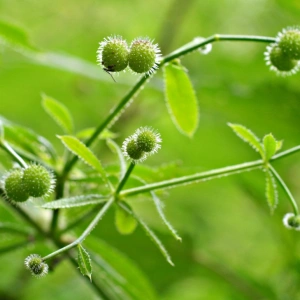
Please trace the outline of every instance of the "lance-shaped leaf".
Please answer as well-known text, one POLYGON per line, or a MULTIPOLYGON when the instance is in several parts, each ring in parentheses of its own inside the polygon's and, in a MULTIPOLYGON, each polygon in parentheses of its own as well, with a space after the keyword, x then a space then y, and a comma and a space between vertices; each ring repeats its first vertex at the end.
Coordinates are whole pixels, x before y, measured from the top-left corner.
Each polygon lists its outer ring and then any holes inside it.
POLYGON ((99 160, 89 148, 75 137, 71 136, 58 136, 61 140, 67 149, 68 149, 73 153, 79 157, 82 161, 89 165, 97 171, 99 172, 105 182, 107 182, 106 174, 99 160))
POLYGON ((43 94, 42 97, 42 103, 43 107, 45 110, 56 123, 67 133, 72 133, 73 129, 73 121, 69 111, 66 106, 54 99, 48 96, 43 94))
POLYGON ((199 111, 196 96, 191 82, 184 67, 177 62, 167 64, 164 68, 165 89, 167 106, 172 119, 179 131, 188 136, 192 137, 197 128, 198 124, 199 116, 199 111))
POLYGON ((108 197, 98 194, 92 194, 88 195, 84 195, 60 199, 45 203, 42 207, 43 208, 52 209, 71 208, 80 206, 93 205, 105 202, 106 201, 108 197))
POLYGON ((158 213, 163 222, 167 227, 175 239, 181 242, 182 240, 182 238, 178 235, 176 231, 170 222, 169 222, 164 214, 163 209, 163 205, 160 199, 159 199, 154 191, 152 191, 150 192, 154 203, 158 213))
POLYGON ((116 203, 123 209, 133 216, 141 226, 146 233, 158 248, 167 261, 170 265, 174 266, 174 263, 173 263, 171 258, 165 247, 160 240, 155 234, 142 219, 137 216, 129 207, 126 206, 121 202, 116 203))
MULTIPOLYGON (((136 219, 132 216, 132 214, 127 211, 123 209, 118 206, 116 206, 115 217, 115 223, 116 227, 120 234, 126 235, 130 234, 136 229, 137 225, 137 223, 136 219)), ((129 205, 124 202, 122 202, 122 204, 130 210, 130 209, 129 205)))
POLYGON ((272 156, 276 153, 277 149, 277 143, 273 135, 271 133, 269 134, 264 136, 263 140, 265 156, 265 160, 268 161, 269 161, 272 156))
POLYGON ((255 151, 259 152, 262 157, 264 158, 264 150, 259 140, 254 133, 247 128, 243 126, 238 124, 234 124, 228 123, 228 125, 232 128, 236 135, 249 144, 255 151))
POLYGON ((108 139, 107 141, 107 145, 108 145, 112 152, 117 154, 119 159, 120 168, 120 172, 119 179, 121 180, 124 176, 126 172, 126 162, 124 158, 123 152, 122 151, 118 145, 118 144, 113 141, 114 140, 108 139))
POLYGON ((16 47, 14 48, 23 49, 33 50, 35 49, 29 41, 29 39, 25 31, 21 28, 17 26, 3 20, 0 20, 0 42, 16 47))
POLYGON ((266 176, 266 195, 267 201, 271 211, 271 213, 273 213, 278 203, 278 196, 276 183, 274 178, 270 170, 267 169, 265 172, 266 176))
POLYGON ((91 274, 92 275, 91 259, 87 251, 83 248, 81 244, 80 243, 77 247, 78 251, 78 262, 79 268, 81 272, 84 276, 88 276, 92 282, 91 274))

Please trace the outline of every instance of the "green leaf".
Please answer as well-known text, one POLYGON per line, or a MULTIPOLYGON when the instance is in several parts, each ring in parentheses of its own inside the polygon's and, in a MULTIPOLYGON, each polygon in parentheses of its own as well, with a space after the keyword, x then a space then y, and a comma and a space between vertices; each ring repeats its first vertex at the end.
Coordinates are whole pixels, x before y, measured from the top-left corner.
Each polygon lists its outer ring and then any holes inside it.
POLYGON ((24 226, 24 224, 12 223, 4 222, 0 222, 0 232, 3 233, 7 233, 7 232, 19 235, 23 235, 27 236, 31 234, 32 234, 32 230, 28 227, 24 226))
POLYGON ((107 142, 108 147, 110 148, 112 152, 117 154, 119 159, 120 168, 120 172, 119 179, 121 180, 124 176, 126 172, 126 168, 127 168, 126 162, 124 158, 124 156, 121 149, 120 148, 117 143, 110 139, 108 139, 107 142))
POLYGON ((134 261, 132 261, 123 254, 118 251, 118 250, 107 244, 104 241, 93 236, 90 236, 86 239, 85 244, 88 249, 94 264, 94 269, 99 269, 99 272, 94 271, 93 276, 94 278, 104 291, 109 295, 111 299, 117 299, 121 300, 130 299, 136 299, 153 300, 157 299, 155 292, 149 281, 145 275, 137 266, 134 261), (97 275, 99 279, 98 281, 97 275))
MULTIPOLYGON (((126 235, 130 234, 135 230, 137 226, 137 222, 135 218, 129 213, 123 209, 118 206, 116 206, 115 217, 115 223, 116 227, 120 234, 126 235)), ((127 204, 124 202, 122 202, 123 205, 129 208, 128 204, 127 204)))
POLYGON ((172 119, 179 131, 188 136, 192 137, 197 128, 198 124, 199 116, 199 111, 198 107, 197 100, 193 87, 185 69, 180 63, 169 63, 164 67, 165 89, 167 106, 172 119))
POLYGON ((272 214, 278 204, 278 196, 276 183, 274 178, 270 170, 267 169, 265 172, 266 172, 266 195, 267 201, 271 211, 272 214))
POLYGON ((166 226, 169 230, 173 237, 177 240, 181 242, 182 240, 182 238, 178 235, 176 231, 171 224, 167 219, 163 211, 163 205, 160 199, 159 199, 154 191, 152 191, 150 192, 154 203, 158 213, 161 219, 166 226))
POLYGON ((56 200, 46 203, 40 207, 50 209, 71 208, 80 206, 93 205, 105 202, 108 197, 98 194, 91 194, 89 195, 84 195, 67 198, 64 198, 56 200))
POLYGON ((99 160, 98 159, 89 148, 75 137, 71 136, 58 136, 58 138, 62 141, 66 148, 79 157, 82 161, 88 165, 89 165, 97 171, 99 172, 105 182, 107 182, 106 174, 99 160))
POLYGON ((79 268, 81 272, 84 276, 88 276, 90 279, 91 282, 92 280, 91 276, 92 274, 91 260, 87 251, 83 248, 81 244, 80 244, 77 246, 78 250, 78 262, 79 268))
POLYGON ((234 124, 228 123, 228 125, 232 128, 236 135, 249 144, 255 151, 259 152, 262 157, 264 157, 264 150, 259 140, 252 131, 243 126, 238 124, 234 124))
POLYGON ((273 135, 271 133, 269 134, 264 136, 263 140, 265 156, 265 160, 268 161, 269 161, 272 156, 276 153, 277 143, 273 135))
POLYGON ((56 154, 55 150, 52 145, 48 140, 41 136, 37 134, 33 131, 24 127, 19 126, 11 122, 0 116, 0 120, 3 124, 5 137, 5 140, 14 147, 15 150, 23 156, 33 161, 42 160, 45 164, 45 162, 52 163, 56 160, 56 154))
POLYGON ((280 150, 282 147, 283 141, 276 141, 276 152, 280 150))
POLYGON ((29 41, 29 39, 25 31, 21 28, 17 26, 3 20, 0 20, 0 42, 19 48, 33 50, 35 49, 29 41))
POLYGON ((54 99, 48 96, 43 94, 42 97, 42 103, 43 107, 45 110, 56 123, 67 133, 72 133, 73 129, 73 121, 71 116, 66 106, 54 99))
POLYGON ((155 234, 142 219, 137 216, 129 207, 124 205, 124 203, 120 202, 117 203, 117 204, 128 213, 132 215, 137 221, 141 226, 143 229, 153 242, 158 248, 161 253, 165 258, 168 263, 173 266, 174 266, 174 263, 172 261, 172 260, 165 247, 159 239, 155 234))
MULTIPOLYGON (((89 128, 86 128, 76 133, 76 136, 78 139, 85 140, 89 138, 94 134, 95 130, 94 126, 89 128)), ((113 139, 117 137, 117 134, 116 134, 112 132, 107 129, 106 129, 102 131, 102 132, 98 138, 100 140, 113 139)))

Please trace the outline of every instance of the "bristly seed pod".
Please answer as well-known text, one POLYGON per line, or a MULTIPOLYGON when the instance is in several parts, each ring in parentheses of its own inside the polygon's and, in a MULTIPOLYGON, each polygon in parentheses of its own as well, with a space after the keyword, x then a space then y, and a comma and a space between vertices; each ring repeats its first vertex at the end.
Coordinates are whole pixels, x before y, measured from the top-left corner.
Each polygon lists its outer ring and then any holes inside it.
POLYGON ((6 195, 10 201, 11 200, 12 200, 16 202, 22 202, 26 201, 29 197, 29 195, 27 191, 25 186, 24 186, 22 178, 23 178, 23 170, 19 169, 18 169, 11 171, 4 179, 4 188, 6 195))
POLYGON ((282 49, 282 51, 285 55, 291 59, 300 60, 300 32, 299 28, 295 27, 296 28, 290 27, 289 27, 278 34, 277 39, 278 46, 282 49))
POLYGON ((129 51, 127 43, 121 36, 111 36, 106 39, 102 42, 101 42, 99 47, 97 51, 97 60, 99 64, 103 66, 103 69, 107 72, 119 72, 126 69, 128 65, 128 57, 129 51))
POLYGON ((282 50, 278 45, 279 44, 275 43, 267 47, 267 51, 265 53, 265 59, 271 70, 276 72, 278 75, 283 76, 288 76, 296 73, 299 69, 299 63, 295 60, 290 58, 285 54, 284 54, 282 50))
POLYGON ((41 277, 45 276, 48 272, 48 265, 45 263, 43 261, 41 256, 37 254, 30 254, 25 260, 25 265, 28 270, 30 270, 32 275, 36 277, 41 277))
POLYGON ((40 165, 35 165, 33 164, 24 170, 23 179, 23 184, 26 190, 30 196, 35 197, 39 197, 46 196, 52 192, 55 182, 53 178, 53 174, 44 167, 40 165))
POLYGON ((297 217, 295 214, 291 213, 287 213, 284 217, 283 219, 283 223, 285 227, 289 229, 293 229, 299 231, 300 231, 300 218, 299 214, 297 217))
POLYGON ((136 163, 144 161, 147 157, 146 153, 137 147, 136 142, 134 136, 130 136, 123 142, 122 149, 123 153, 126 158, 131 160, 132 162, 136 163))
POLYGON ((141 127, 136 130, 134 134, 128 137, 123 143, 122 148, 124 156, 129 159, 133 162, 136 163, 144 161, 148 157, 153 154, 156 153, 161 146, 160 144, 162 140, 159 134, 150 127, 141 127))
POLYGON ((151 75, 158 67, 161 57, 161 53, 159 48, 157 44, 153 44, 153 40, 152 42, 148 37, 145 38, 138 38, 133 41, 130 46, 129 53, 129 66, 132 71, 136 73, 145 73, 151 75))
POLYGON ((140 127, 135 133, 136 145, 137 143, 138 148, 145 152, 146 152, 150 155, 156 153, 161 146, 160 144, 162 140, 161 139, 160 134, 153 130, 152 128, 148 127, 140 127))

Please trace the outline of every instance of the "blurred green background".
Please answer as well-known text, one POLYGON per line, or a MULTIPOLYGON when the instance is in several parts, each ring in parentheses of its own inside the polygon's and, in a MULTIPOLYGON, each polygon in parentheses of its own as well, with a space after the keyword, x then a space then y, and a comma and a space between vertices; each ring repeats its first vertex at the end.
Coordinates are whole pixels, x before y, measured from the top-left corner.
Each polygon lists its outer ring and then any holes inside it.
MULTIPOLYGON (((270 215, 264 193, 264 175, 260 170, 170 190, 161 197, 166 204, 165 213, 183 239, 182 244, 174 241, 158 217, 150 202, 140 201, 133 204, 138 212, 164 242, 176 266, 170 267, 140 228, 130 237, 119 235, 114 227, 113 214, 108 213, 93 234, 110 244, 131 259, 146 275, 156 291, 159 299, 211 300, 276 299, 300 299, 299 235, 282 227, 282 218, 291 208, 284 194, 280 191, 280 204, 274 215, 270 215)), ((214 44, 211 53, 205 56, 196 52, 181 59, 187 68, 198 97, 201 114, 198 130, 192 140, 179 133, 170 119, 164 100, 162 74, 160 70, 111 129, 119 134, 116 140, 119 144, 139 126, 151 125, 161 133, 163 140, 162 150, 146 162, 153 167, 174 164, 175 175, 197 172, 258 159, 258 154, 235 136, 226 124, 230 122, 243 124, 260 136, 272 132, 277 139, 284 139, 284 149, 299 144, 300 96, 299 74, 289 78, 281 78, 270 72, 264 61, 265 44, 223 42, 214 44)), ((300 5, 298 0, 244 0, 205 1, 183 0, 142 1, 56 0, 0 0, 0 18, 22 27, 28 32, 34 45, 45 51, 72 55, 96 64, 96 52, 99 42, 111 34, 120 34, 129 41, 138 36, 149 36, 161 45, 163 56, 199 36, 206 37, 216 33, 274 36, 283 28, 299 23, 300 5)), ((64 103, 72 112, 77 130, 97 125, 129 89, 138 78, 128 72, 116 78, 117 84, 100 68, 95 74, 98 79, 41 65, 5 46, 0 47, 0 114, 16 123, 31 128, 54 143, 60 153, 64 150, 55 135, 62 133, 41 107, 41 93, 45 93, 64 103)), ((35 245, 0 257, 0 299, 97 299, 93 291, 68 263, 60 264, 52 274, 41 280, 33 280, 24 269, 22 261, 29 254, 37 251, 35 245)), ((300 156, 296 154, 273 164, 286 181, 296 199, 300 200, 300 156)), ((103 143, 96 149, 104 164, 109 165, 115 158, 103 143)), ((1 203, 0 210, 1 221, 16 220, 8 208, 1 203)), ((9 244, 11 236, 0 235, 1 244, 9 244)))

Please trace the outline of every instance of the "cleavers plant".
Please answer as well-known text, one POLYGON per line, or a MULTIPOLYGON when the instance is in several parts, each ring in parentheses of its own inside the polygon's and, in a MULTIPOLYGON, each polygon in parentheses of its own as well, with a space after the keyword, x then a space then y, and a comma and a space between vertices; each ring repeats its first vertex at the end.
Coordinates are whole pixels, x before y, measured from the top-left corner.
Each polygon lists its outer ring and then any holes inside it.
POLYGON ((115 225, 121 234, 132 234, 138 224, 145 231, 169 263, 174 265, 165 247, 148 225, 137 215, 128 203, 128 198, 140 194, 145 194, 152 200, 159 216, 176 240, 182 240, 165 216, 162 202, 154 191, 173 188, 185 184, 196 183, 207 180, 258 169, 264 172, 266 180, 266 198, 272 213, 278 204, 277 184, 281 187, 292 207, 292 212, 283 217, 283 225, 289 229, 300 230, 300 218, 298 206, 292 194, 284 181, 273 167, 272 162, 300 151, 300 145, 278 153, 282 146, 282 142, 275 139, 272 134, 267 134, 261 139, 243 125, 229 124, 235 134, 247 143, 260 154, 261 159, 208 171, 151 183, 134 176, 134 166, 143 162, 161 148, 162 138, 158 132, 150 127, 140 127, 119 146, 113 139, 113 134, 108 130, 112 124, 124 111, 128 104, 158 69, 164 69, 165 91, 167 104, 171 117, 179 131, 188 136, 192 136, 198 125, 199 113, 197 100, 187 73, 179 59, 183 56, 210 46, 213 42, 226 41, 258 42, 269 44, 265 55, 268 65, 279 75, 293 75, 299 70, 300 50, 300 32, 298 28, 288 28, 280 33, 276 38, 255 36, 215 35, 208 38, 197 38, 192 42, 161 58, 159 48, 148 38, 137 38, 129 45, 121 36, 112 36, 101 42, 97 54, 97 61, 107 73, 124 71, 128 66, 134 73, 143 74, 138 81, 99 125, 96 129, 77 136, 73 135, 73 121, 68 109, 61 103, 44 94, 42 104, 46 111, 64 131, 65 135, 57 136, 71 154, 58 158, 51 144, 45 139, 26 129, 21 128, 27 136, 30 146, 23 141, 18 143, 19 135, 15 134, 20 128, 3 118, 0 119, 0 147, 10 155, 15 166, 2 178, 1 194, 4 201, 34 228, 36 232, 51 242, 57 249, 47 255, 31 254, 25 259, 25 265, 35 277, 41 277, 47 274, 50 267, 54 257, 64 254, 87 277, 97 293, 104 299, 113 298, 98 281, 92 280, 92 249, 86 250, 82 244, 107 211, 115 207, 115 225), (119 166, 117 174, 104 167, 101 162, 91 149, 91 145, 106 132, 107 145, 118 156, 119 166), (51 223, 46 227, 41 225, 22 206, 23 202, 36 204, 40 210, 53 209, 51 223), (72 223, 63 226, 61 220, 61 210, 93 205, 93 211, 84 212, 72 223), (79 236, 66 243, 63 235, 84 221, 89 220, 87 227, 79 236), (86 183, 83 193, 78 193, 75 177, 79 174, 86 173, 86 183), (131 178, 135 178, 139 185, 125 189, 131 178), (96 191, 88 192, 91 181, 97 184, 96 191), (88 166, 76 166, 79 160, 88 166), (77 262, 73 251, 77 248, 77 262), (124 158, 129 160, 128 167, 124 158), (32 198, 40 198, 37 202, 32 198))

